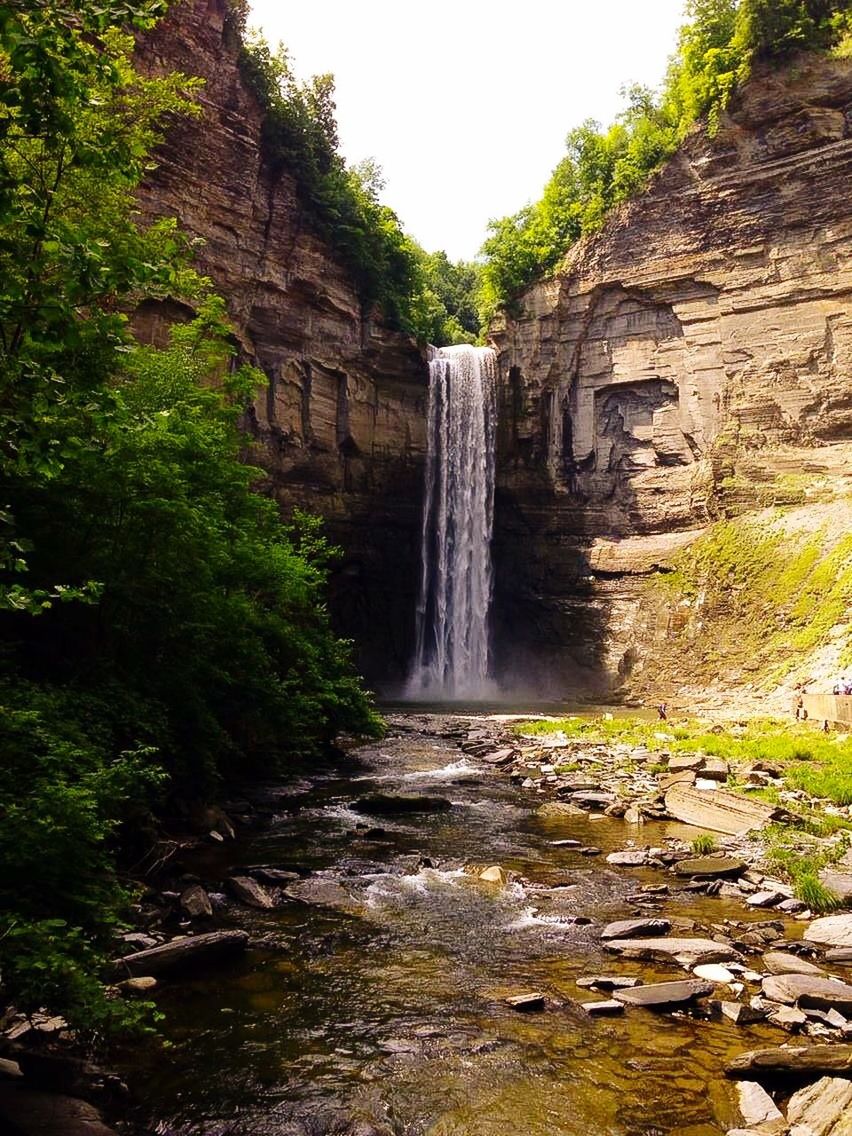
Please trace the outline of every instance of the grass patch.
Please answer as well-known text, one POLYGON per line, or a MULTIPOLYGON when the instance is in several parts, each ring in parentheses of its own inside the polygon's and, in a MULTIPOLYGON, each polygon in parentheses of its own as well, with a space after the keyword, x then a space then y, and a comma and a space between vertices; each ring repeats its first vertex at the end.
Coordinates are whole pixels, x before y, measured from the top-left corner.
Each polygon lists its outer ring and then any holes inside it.
POLYGON ((831 911, 840 905, 838 898, 819 878, 819 871, 841 859, 850 843, 849 834, 844 834, 827 847, 818 843, 817 839, 787 827, 775 825, 766 830, 764 834, 768 841, 765 854, 765 860, 771 869, 792 883, 796 895, 814 912, 831 911))
POLYGON ((708 855, 716 850, 716 841, 710 834, 702 834, 694 839, 691 843, 692 850, 698 855, 708 855))
MULTIPOLYGON (((852 804, 852 737, 842 734, 826 735, 814 725, 773 719, 758 719, 727 729, 717 726, 708 731, 706 722, 696 721, 661 722, 627 717, 614 719, 573 717, 554 721, 533 721, 516 724, 514 732, 527 736, 541 737, 563 734, 566 741, 583 740, 590 742, 635 744, 671 752, 701 753, 724 759, 734 766, 761 761, 777 766, 787 785, 841 806, 852 804)), ((842 818, 824 817, 825 822, 839 828, 849 824, 842 818)), ((767 792, 773 794, 769 799, 777 802, 777 789, 758 790, 760 797, 767 792)), ((657 772, 663 772, 665 767, 658 764, 650 768, 657 772)))

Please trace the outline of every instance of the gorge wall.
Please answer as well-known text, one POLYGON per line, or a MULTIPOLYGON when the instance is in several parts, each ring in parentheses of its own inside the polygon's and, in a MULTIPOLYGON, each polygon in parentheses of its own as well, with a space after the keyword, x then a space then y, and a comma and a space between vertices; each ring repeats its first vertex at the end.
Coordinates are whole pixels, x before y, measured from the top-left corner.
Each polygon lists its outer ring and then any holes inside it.
MULTIPOLYGON (((177 0, 166 18, 139 45, 138 60, 149 72, 179 71, 204 78, 200 118, 173 123, 157 156, 158 166, 144 187, 139 204, 147 217, 175 216, 182 230, 198 239, 197 264, 226 299, 242 357, 262 369, 268 382, 255 404, 250 425, 259 445, 255 459, 267 470, 270 487, 287 515, 299 506, 326 518, 328 537, 345 550, 332 578, 332 609, 338 631, 357 641, 361 666, 372 681, 398 680, 412 655, 418 576, 428 374, 424 356, 412 340, 387 328, 363 311, 354 285, 328 245, 315 234, 288 173, 273 177, 263 155, 262 138, 263 111, 238 70, 239 45, 227 0, 177 0)), ((148 304, 135 317, 140 332, 150 338, 162 337, 166 323, 182 313, 171 305, 148 304)))
MULTIPOLYGON (((500 360, 494 626, 497 666, 508 685, 538 693, 609 688, 628 678, 639 688, 644 662, 662 647, 683 613, 649 600, 648 581, 716 518, 796 502, 820 521, 812 487, 833 501, 830 523, 852 527, 849 505, 852 443, 852 60, 804 59, 781 74, 763 73, 741 95, 712 141, 698 128, 642 197, 619 210, 600 233, 575 247, 556 278, 538 284, 521 297, 517 314, 491 329, 500 360)), ((149 71, 176 69, 205 78, 201 118, 173 124, 140 200, 146 217, 171 215, 199 242, 198 263, 227 300, 241 354, 262 369, 267 379, 250 416, 261 465, 285 514, 300 506, 326 517, 330 537, 346 552, 333 578, 332 608, 338 630, 357 641, 362 669, 379 686, 399 682, 412 658, 424 472, 427 375, 424 355, 413 342, 365 314, 346 271, 312 228, 289 175, 272 176, 262 154, 262 109, 239 73, 237 39, 226 0, 178 0, 167 18, 139 46, 139 60, 149 71)), ((180 309, 147 304, 136 317, 142 332, 155 339, 180 309)))
POLYGON ((638 672, 654 642, 664 641, 677 614, 648 603, 646 580, 715 518, 787 503, 806 503, 813 484, 836 503, 826 523, 852 526, 852 196, 852 61, 808 58, 780 74, 762 73, 743 91, 712 141, 697 128, 643 196, 621 209, 600 233, 575 247, 557 277, 534 286, 521 299, 517 315, 492 330, 502 377, 495 549, 498 652, 510 666, 559 690, 567 678, 605 687, 638 672))

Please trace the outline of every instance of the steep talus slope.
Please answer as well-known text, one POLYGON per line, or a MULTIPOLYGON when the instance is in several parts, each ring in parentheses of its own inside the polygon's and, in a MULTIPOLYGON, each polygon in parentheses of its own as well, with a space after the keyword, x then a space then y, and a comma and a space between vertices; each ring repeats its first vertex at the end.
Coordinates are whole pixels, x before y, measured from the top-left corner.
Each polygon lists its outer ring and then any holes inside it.
MULTIPOLYGON (((372 680, 399 676, 410 656, 417 583, 427 374, 423 355, 411 340, 363 314, 354 285, 326 242, 317 237, 288 173, 273 178, 262 154, 262 109, 239 73, 237 39, 225 0, 180 0, 139 47, 140 64, 151 71, 178 70, 204 78, 201 119, 176 123, 170 130, 140 203, 147 216, 175 216, 183 230, 200 239, 196 261, 227 301, 243 354, 263 369, 269 383, 255 405, 253 427, 261 445, 260 460, 286 513, 299 505, 326 517, 328 535, 345 549, 345 559, 333 579, 333 607, 339 629, 359 642, 362 663, 372 680)), ((175 311, 152 304, 136 318, 143 332, 155 337, 175 311)))
MULTIPOLYGON (((534 658, 559 686, 572 673, 605 683, 639 670, 650 654, 675 656, 682 648, 669 610, 648 594, 647 579, 717 518, 805 503, 811 498, 839 503, 829 516, 827 548, 852 518, 852 194, 852 61, 806 58, 781 73, 759 73, 739 97, 713 141, 697 129, 644 195, 616 214, 603 231, 575 248, 557 277, 533 287, 521 299, 519 313, 494 331, 504 377, 497 519, 498 631, 522 669, 534 658)), ((705 679, 720 661, 708 658, 705 679)))

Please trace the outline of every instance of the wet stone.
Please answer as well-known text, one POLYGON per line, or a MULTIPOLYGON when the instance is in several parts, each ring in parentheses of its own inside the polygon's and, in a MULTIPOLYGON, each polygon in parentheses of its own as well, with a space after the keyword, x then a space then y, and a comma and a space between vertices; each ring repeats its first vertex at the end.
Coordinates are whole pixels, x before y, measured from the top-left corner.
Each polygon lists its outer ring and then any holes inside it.
POLYGON ((592 976, 578 979, 575 984, 582 988, 609 990, 633 988, 641 984, 641 980, 637 977, 627 976, 592 976))
POLYGON ((678 875, 699 877, 710 879, 739 875, 745 865, 743 861, 723 856, 710 856, 706 857, 689 858, 679 861, 675 866, 675 870, 678 875))
POLYGON ((613 922, 607 925, 601 933, 602 939, 626 939, 631 938, 664 935, 671 931, 671 923, 664 919, 653 918, 645 919, 624 920, 613 922))
POLYGON ((767 998, 787 1004, 797 1003, 804 1008, 828 1009, 834 1008, 841 1012, 852 1012, 852 986, 842 982, 810 974, 794 973, 768 976, 762 983, 763 992, 767 998))
POLYGON ((769 951, 763 957, 763 964, 768 972, 772 975, 797 974, 803 974, 821 977, 826 973, 821 968, 803 958, 783 952, 775 951, 769 951))
POLYGON ((507 1005, 516 1011, 524 1013, 531 1012, 538 1012, 545 1009, 545 1003, 546 999, 544 993, 538 992, 533 992, 509 997, 505 999, 507 1005))
POLYGON ((606 859, 607 863, 624 867, 636 867, 645 865, 649 858, 646 850, 627 850, 625 851, 613 852, 607 855, 606 859))
POLYGON ((618 1000, 612 999, 606 1000, 580 1003, 581 1008, 590 1016, 610 1016, 620 1014, 624 1012, 624 1004, 618 1000))
POLYGON ((664 1009, 689 1003, 699 998, 709 996, 714 988, 712 983, 693 979, 643 985, 635 988, 615 991, 614 998, 629 1005, 650 1008, 664 1009))
POLYGON ((750 1024, 762 1020, 766 1017, 766 1011, 739 1002, 727 1001, 722 1001, 719 1005, 722 1014, 735 1024, 740 1025, 750 1024))

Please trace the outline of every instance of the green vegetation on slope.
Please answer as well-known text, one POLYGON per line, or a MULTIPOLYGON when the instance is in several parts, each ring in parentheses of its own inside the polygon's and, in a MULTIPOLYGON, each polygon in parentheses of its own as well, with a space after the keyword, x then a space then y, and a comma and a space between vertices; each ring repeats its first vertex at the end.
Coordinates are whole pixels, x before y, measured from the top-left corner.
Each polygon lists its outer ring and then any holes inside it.
POLYGON ((371 159, 349 168, 338 150, 333 76, 326 74, 301 83, 295 76, 289 56, 283 45, 274 52, 261 36, 245 34, 245 7, 235 5, 234 18, 239 39, 241 71, 264 108, 264 142, 267 161, 274 176, 285 171, 294 178, 309 220, 350 272, 366 313, 376 305, 390 324, 438 346, 460 341, 475 342, 479 322, 472 300, 477 273, 475 265, 451 263, 444 253, 427 254, 404 230, 392 209, 378 201, 383 185, 380 167, 371 159))
MULTIPOLYGON (((678 643, 691 654, 693 673, 724 673, 725 668, 743 667, 756 676, 775 683, 846 620, 852 598, 852 535, 833 536, 827 527, 811 534, 785 531, 780 515, 774 528, 743 518, 720 522, 674 558, 672 571, 659 578, 659 585, 671 609, 689 613, 682 629, 671 631, 667 650, 676 654, 678 643)), ((852 639, 848 631, 840 665, 852 662, 852 639)))
POLYGON ((803 49, 847 51, 852 37, 852 18, 847 0, 689 0, 686 12, 688 23, 681 29, 678 46, 659 95, 638 85, 628 89, 628 107, 606 131, 590 120, 567 134, 567 153, 555 169, 539 201, 506 218, 492 221, 483 251, 487 259, 483 267, 480 301, 483 323, 499 308, 509 306, 521 290, 556 268, 570 246, 583 235, 598 230, 614 207, 638 194, 671 155, 698 118, 705 118, 711 131, 718 127, 719 117, 737 87, 747 79, 755 62, 781 59, 803 49))
POLYGON ((274 504, 252 490, 258 473, 242 460, 250 444, 237 425, 261 375, 236 363, 223 304, 190 268, 188 243, 169 221, 140 229, 133 198, 164 115, 193 113, 194 83, 177 74, 149 80, 134 73, 127 26, 148 27, 165 7, 155 0, 57 0, 49 5, 11 4, 0 12, 0 665, 0 971, 3 994, 24 1008, 47 1004, 92 1034, 136 1019, 139 1008, 105 998, 97 973, 130 898, 118 871, 120 850, 141 843, 150 804, 170 793, 202 798, 226 777, 272 771, 326 744, 340 729, 376 733, 379 724, 350 666, 348 646, 334 638, 322 600, 329 550, 309 517, 284 530, 274 504), (170 344, 161 350, 135 341, 124 313, 143 299, 169 296, 191 303, 198 316, 173 330, 170 344))

